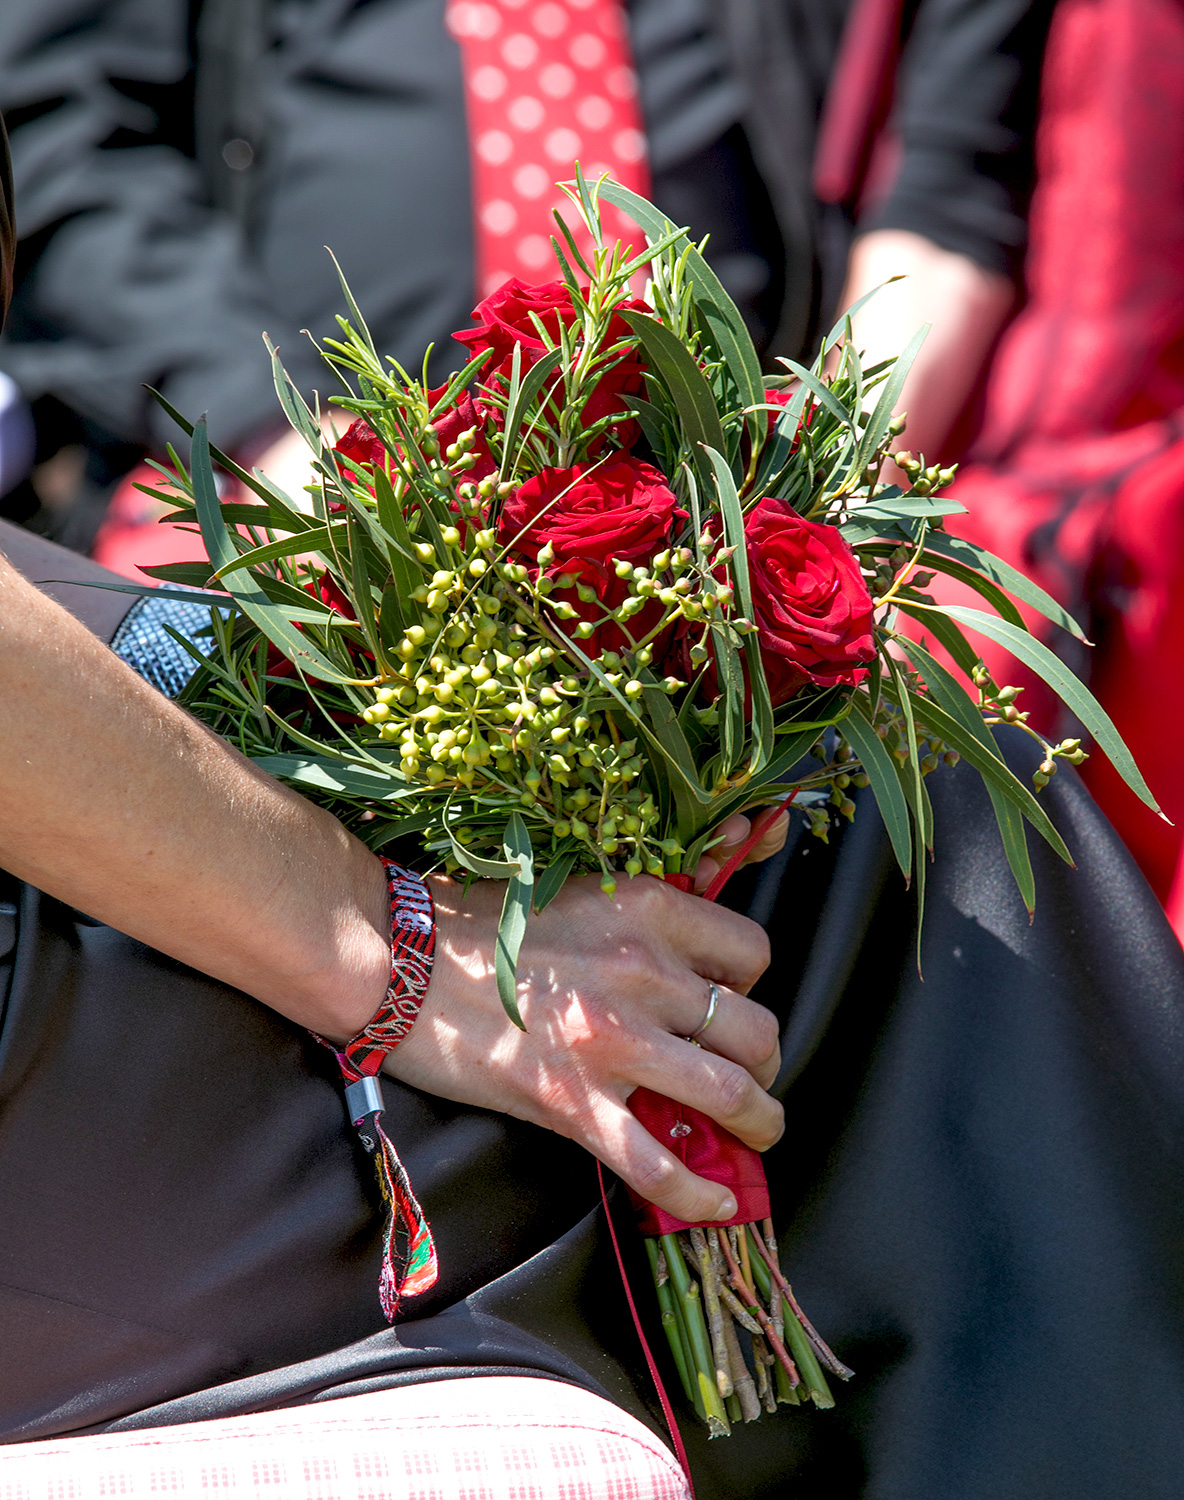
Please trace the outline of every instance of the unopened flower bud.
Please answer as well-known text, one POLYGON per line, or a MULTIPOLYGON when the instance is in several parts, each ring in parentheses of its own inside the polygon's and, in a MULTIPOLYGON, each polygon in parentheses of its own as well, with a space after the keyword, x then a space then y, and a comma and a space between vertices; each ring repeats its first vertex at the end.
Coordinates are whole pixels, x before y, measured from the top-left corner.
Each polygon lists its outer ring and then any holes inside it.
POLYGON ((413 544, 412 549, 421 562, 427 563, 433 560, 435 556, 435 548, 428 543, 424 542, 418 542, 413 544))

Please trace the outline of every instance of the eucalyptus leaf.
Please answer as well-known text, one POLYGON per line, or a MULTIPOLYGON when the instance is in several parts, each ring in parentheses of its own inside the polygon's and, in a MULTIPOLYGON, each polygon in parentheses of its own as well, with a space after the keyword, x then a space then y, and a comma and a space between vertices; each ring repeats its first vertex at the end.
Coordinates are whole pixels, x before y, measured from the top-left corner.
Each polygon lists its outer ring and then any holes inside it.
POLYGON ((504 835, 503 846, 508 861, 513 861, 516 872, 508 883, 497 933, 495 952, 495 970, 500 998, 509 1019, 521 1030, 526 1031, 517 1002, 517 962, 531 908, 534 881, 532 844, 524 819, 516 810, 510 817, 504 835))
POLYGON ((912 838, 907 804, 891 757, 872 726, 870 705, 862 694, 855 694, 853 711, 845 721, 844 734, 855 751, 868 777, 897 861, 908 881, 912 865, 912 838))
POLYGON ((911 694, 912 709, 917 721, 965 758, 1018 809, 1057 854, 1068 864, 1073 865, 1072 857, 1061 836, 1032 792, 1014 774, 998 754, 987 751, 975 735, 971 734, 957 719, 929 697, 911 694))
POLYGON ((1003 646, 1045 681, 1086 728, 1131 790, 1153 811, 1164 816, 1133 758, 1106 711, 1078 678, 1046 647, 1027 632, 1005 621, 968 607, 948 605, 943 608, 947 615, 1003 646))
MULTIPOLYGON (((900 637, 899 643, 920 670, 930 695, 973 735, 987 752, 1002 759, 997 745, 976 704, 950 672, 919 643, 907 637, 900 637)), ((990 799, 1009 866, 1029 914, 1035 910, 1035 883, 1026 841, 1023 816, 1013 802, 1006 798, 990 780, 984 779, 984 786, 990 799)))
POLYGON ((795 361, 785 358, 782 362, 790 369, 817 400, 842 425, 857 435, 852 413, 844 407, 826 383, 795 361))
MULTIPOLYGON (((741 614, 751 622, 754 616, 743 512, 731 471, 723 455, 708 447, 707 454, 714 470, 717 492, 727 545, 734 549, 729 568, 735 583, 741 614)), ((752 745, 749 770, 756 772, 764 766, 773 747, 773 715, 770 695, 757 635, 749 635, 744 638, 744 651, 751 708, 752 745)))
POLYGON ((184 585, 194 589, 203 589, 209 584, 212 574, 211 565, 207 562, 184 562, 140 567, 140 571, 150 576, 167 582, 184 585))
POLYGON ((910 520, 922 518, 964 514, 967 508, 951 498, 905 494, 897 497, 884 499, 878 497, 864 504, 852 506, 849 513, 851 519, 858 522, 910 520))
POLYGON ((322 526, 312 530, 284 537, 238 555, 211 576, 222 581, 228 574, 241 569, 255 567, 281 558, 296 556, 309 552, 332 555, 335 546, 345 539, 346 529, 343 524, 333 528, 322 526))
POLYGON ((520 873, 520 866, 517 860, 497 860, 473 854, 457 841, 452 831, 447 829, 452 853, 460 865, 474 874, 485 878, 506 879, 520 873))
POLYGON ((535 883, 533 899, 533 908, 536 913, 541 913, 559 894, 575 864, 575 855, 571 853, 562 855, 546 867, 535 883))
POLYGON ((1090 644, 1078 622, 1048 593, 1024 574, 980 546, 946 533, 930 533, 925 542, 926 552, 941 554, 989 577, 997 584, 1084 643, 1090 644))
POLYGON ((703 450, 709 447, 723 453, 727 446, 714 395, 705 375, 689 351, 678 337, 648 314, 624 310, 621 315, 637 335, 652 366, 661 377, 676 405, 693 460, 705 475, 711 474, 703 450))
POLYGON ((349 765, 327 756, 306 755, 302 756, 281 754, 255 758, 254 763, 273 776, 299 786, 379 801, 396 800, 419 790, 393 770, 388 775, 367 767, 349 765), (392 781, 404 783, 392 787, 392 781))

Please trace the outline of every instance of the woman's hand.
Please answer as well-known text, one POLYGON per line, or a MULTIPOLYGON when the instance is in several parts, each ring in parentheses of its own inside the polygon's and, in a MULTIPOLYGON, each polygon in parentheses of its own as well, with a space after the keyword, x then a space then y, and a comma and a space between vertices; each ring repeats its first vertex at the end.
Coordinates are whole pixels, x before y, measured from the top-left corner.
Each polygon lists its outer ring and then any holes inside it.
POLYGON ((487 880, 464 887, 444 879, 432 880, 438 924, 435 964, 425 1005, 411 1034, 387 1059, 386 1072, 423 1090, 539 1123, 583 1144, 647 1199, 683 1219, 729 1219, 736 1207, 726 1188, 691 1173, 634 1118, 625 1100, 640 1085, 702 1110, 756 1149, 769 1148, 783 1133, 782 1110, 765 1092, 779 1066, 778 1028, 774 1015, 745 996, 768 962, 768 940, 757 924, 648 877, 621 881, 611 902, 594 876, 569 880, 558 898, 528 924, 518 964, 518 1002, 527 1030, 522 1033, 507 1019, 497 992, 493 957, 504 886, 487 880), (684 1040, 703 1023, 713 980, 720 986, 719 1006, 701 1047, 684 1040))
MULTIPOLYGON (((841 306, 846 309, 872 288, 882 287, 853 318, 853 343, 865 353, 864 366, 895 356, 926 322, 931 328, 906 380, 895 410, 909 414, 906 434, 895 445, 925 453, 927 462, 946 461, 946 441, 980 380, 996 340, 1015 303, 1016 288, 1003 274, 985 269, 967 257, 942 248, 918 234, 901 230, 876 230, 858 237, 852 246, 841 306), (905 278, 886 287, 880 285, 896 275, 905 278)), ((885 472, 881 478, 895 482, 904 476, 885 472)))
MULTIPOLYGON (((739 814, 729 817, 715 831, 721 842, 712 846, 696 867, 693 886, 698 894, 705 891, 717 875, 746 843, 751 835, 753 823, 768 815, 766 809, 754 810, 753 819, 739 814)), ((779 852, 784 845, 789 827, 789 812, 783 812, 774 820, 751 850, 744 857, 742 865, 763 862, 779 852)))

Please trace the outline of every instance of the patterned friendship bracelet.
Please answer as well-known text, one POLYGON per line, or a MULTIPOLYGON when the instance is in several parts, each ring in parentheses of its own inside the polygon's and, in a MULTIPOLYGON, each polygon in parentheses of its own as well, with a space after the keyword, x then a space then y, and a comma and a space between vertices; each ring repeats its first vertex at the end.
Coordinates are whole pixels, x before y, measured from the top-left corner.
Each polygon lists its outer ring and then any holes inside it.
POLYGON ((385 1103, 377 1076, 387 1055, 407 1036, 419 1013, 430 981, 435 947, 435 922, 432 896, 422 876, 383 857, 391 906, 391 978, 384 1001, 366 1027, 341 1047, 314 1033, 335 1054, 346 1086, 345 1097, 348 1114, 366 1151, 374 1156, 382 1193, 389 1207, 380 1280, 380 1301, 387 1320, 394 1322, 401 1296, 426 1291, 437 1280, 437 1257, 430 1230, 401 1161, 380 1122, 385 1103))
POLYGON ((434 902, 426 884, 420 875, 383 857, 390 899, 392 960, 390 981, 383 1003, 365 1028, 337 1051, 343 1074, 350 1084, 380 1071, 385 1055, 405 1038, 419 1014, 431 976, 435 944, 434 902))

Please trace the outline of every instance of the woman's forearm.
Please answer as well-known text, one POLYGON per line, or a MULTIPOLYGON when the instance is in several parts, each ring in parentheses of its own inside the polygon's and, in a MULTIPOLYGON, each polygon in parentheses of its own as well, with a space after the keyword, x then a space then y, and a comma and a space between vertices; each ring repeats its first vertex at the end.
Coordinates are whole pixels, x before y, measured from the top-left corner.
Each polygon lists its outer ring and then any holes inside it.
POLYGON ((273 780, 141 680, 95 637, 0 558, 0 866, 105 922, 252 995, 293 1019, 335 1036, 349 1036, 367 1022, 381 1000, 389 977, 388 906, 382 866, 338 821, 273 780))

